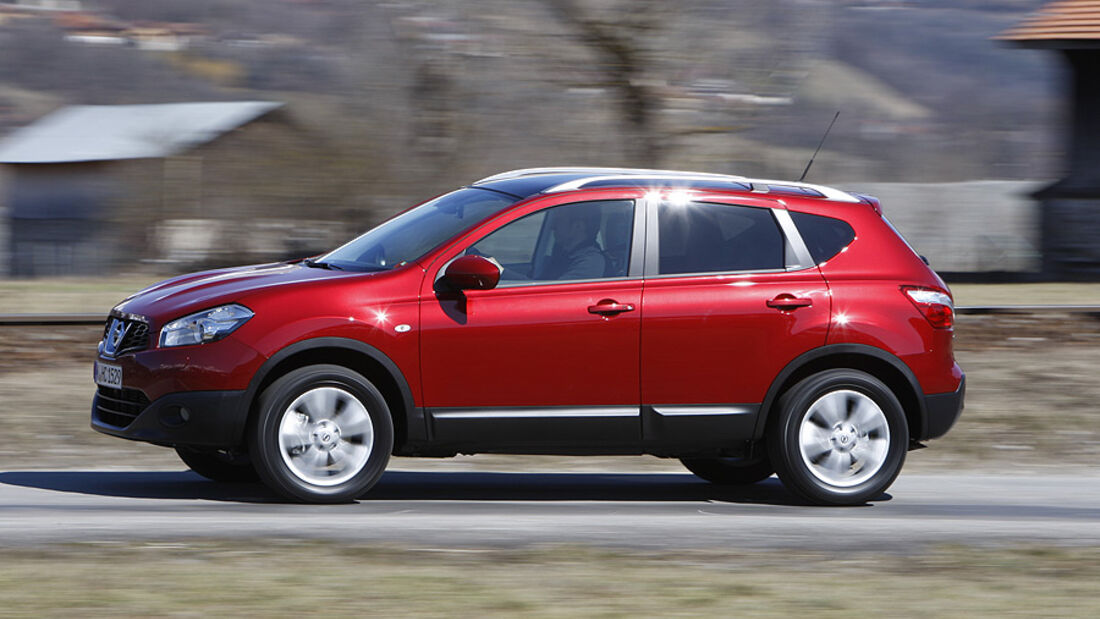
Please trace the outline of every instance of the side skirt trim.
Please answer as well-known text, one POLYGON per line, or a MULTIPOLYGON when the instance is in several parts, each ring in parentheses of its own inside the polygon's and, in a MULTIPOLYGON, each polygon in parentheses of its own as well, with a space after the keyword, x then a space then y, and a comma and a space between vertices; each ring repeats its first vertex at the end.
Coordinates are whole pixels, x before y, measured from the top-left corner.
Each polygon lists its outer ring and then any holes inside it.
POLYGON ((581 418, 640 417, 639 407, 588 407, 578 408, 564 407, 542 408, 499 408, 439 409, 432 410, 430 414, 433 419, 538 419, 561 418, 581 418))
POLYGON ((719 416, 752 415, 756 413, 756 407, 742 407, 720 406, 696 405, 698 406, 654 406, 653 411, 658 415, 665 417, 690 416, 719 416))

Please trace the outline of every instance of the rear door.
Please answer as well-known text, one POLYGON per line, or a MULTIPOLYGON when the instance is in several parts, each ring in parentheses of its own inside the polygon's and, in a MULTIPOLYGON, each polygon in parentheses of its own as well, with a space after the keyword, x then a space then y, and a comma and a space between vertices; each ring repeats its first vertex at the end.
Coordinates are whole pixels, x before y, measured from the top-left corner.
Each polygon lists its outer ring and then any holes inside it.
POLYGON ((733 442, 751 437, 759 407, 770 384, 784 366, 800 354, 825 343, 830 313, 830 299, 825 282, 798 238, 787 212, 778 201, 748 198, 732 203, 674 202, 664 201, 651 204, 643 306, 645 315, 641 333, 641 383, 645 438, 654 443, 689 445, 693 447, 732 446, 733 442))

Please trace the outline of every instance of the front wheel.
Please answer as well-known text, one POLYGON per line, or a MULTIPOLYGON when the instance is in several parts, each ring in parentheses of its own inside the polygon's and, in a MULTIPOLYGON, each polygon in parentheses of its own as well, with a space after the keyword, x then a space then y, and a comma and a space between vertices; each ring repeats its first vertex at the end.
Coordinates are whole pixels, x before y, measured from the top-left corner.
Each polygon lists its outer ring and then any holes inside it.
POLYGON ((768 442, 769 456, 783 482, 791 491, 810 502, 829 505, 857 505, 879 496, 892 484, 903 465, 908 445, 908 427, 904 412, 896 396, 884 383, 867 373, 848 369, 836 369, 818 373, 800 381, 778 400, 778 418, 771 428, 768 442))
POLYGON ((292 500, 315 503, 333 503, 353 500, 374 485, 383 473, 393 446, 393 428, 389 409, 382 395, 370 381, 350 369, 333 365, 314 365, 295 370, 279 378, 264 391, 259 400, 257 416, 249 434, 251 454, 261 479, 275 491, 292 500))

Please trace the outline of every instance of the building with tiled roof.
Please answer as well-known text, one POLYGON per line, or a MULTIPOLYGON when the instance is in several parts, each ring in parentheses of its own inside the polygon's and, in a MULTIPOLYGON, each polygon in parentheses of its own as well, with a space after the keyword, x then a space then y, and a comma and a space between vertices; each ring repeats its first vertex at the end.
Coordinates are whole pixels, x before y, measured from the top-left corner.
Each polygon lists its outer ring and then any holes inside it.
POLYGON ((1040 220, 1044 274, 1050 278, 1100 280, 1100 146, 1100 0, 1061 0, 1046 4, 1022 22, 997 36, 999 40, 1021 47, 1054 50, 1067 61, 1071 72, 1068 106, 1070 122, 1066 136, 1065 177, 1034 195, 1041 201, 1040 220))
MULTIPOLYGON (((6 254, 0 254, 0 275, 27 277, 49 275, 99 275, 143 257, 148 233, 165 220, 206 220, 228 211, 268 214, 274 212, 270 193, 264 194, 284 177, 292 188, 301 186, 300 163, 325 156, 314 137, 300 130, 278 101, 218 101, 133 105, 76 105, 52 112, 0 140, 0 173, 6 177, 0 203, 5 209, 0 231, 11 233, 6 254)), ((275 195, 286 190, 270 189, 275 195)))
POLYGON ((1050 48, 1063 49, 1071 47, 1100 47, 1100 0, 1061 0, 1045 5, 1037 12, 1021 23, 1001 34, 996 38, 1027 47, 1050 48))

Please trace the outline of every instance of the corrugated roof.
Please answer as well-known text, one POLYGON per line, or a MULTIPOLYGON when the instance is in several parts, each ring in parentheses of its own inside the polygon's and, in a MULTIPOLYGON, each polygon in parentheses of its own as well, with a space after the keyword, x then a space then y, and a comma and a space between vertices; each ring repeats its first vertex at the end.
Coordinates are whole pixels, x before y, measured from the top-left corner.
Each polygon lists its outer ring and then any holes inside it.
POLYGON ((213 140, 224 133, 248 123, 282 106, 277 102, 246 101, 242 102, 212 102, 136 105, 72 106, 58 110, 15 132, 0 144, 0 163, 54 163, 163 157, 173 155, 213 140))
POLYGON ((1100 0, 1061 0, 1043 6, 1039 10, 1018 25, 998 35, 997 39, 1024 43, 1029 42, 1082 41, 1096 40, 1100 44, 1100 0))

